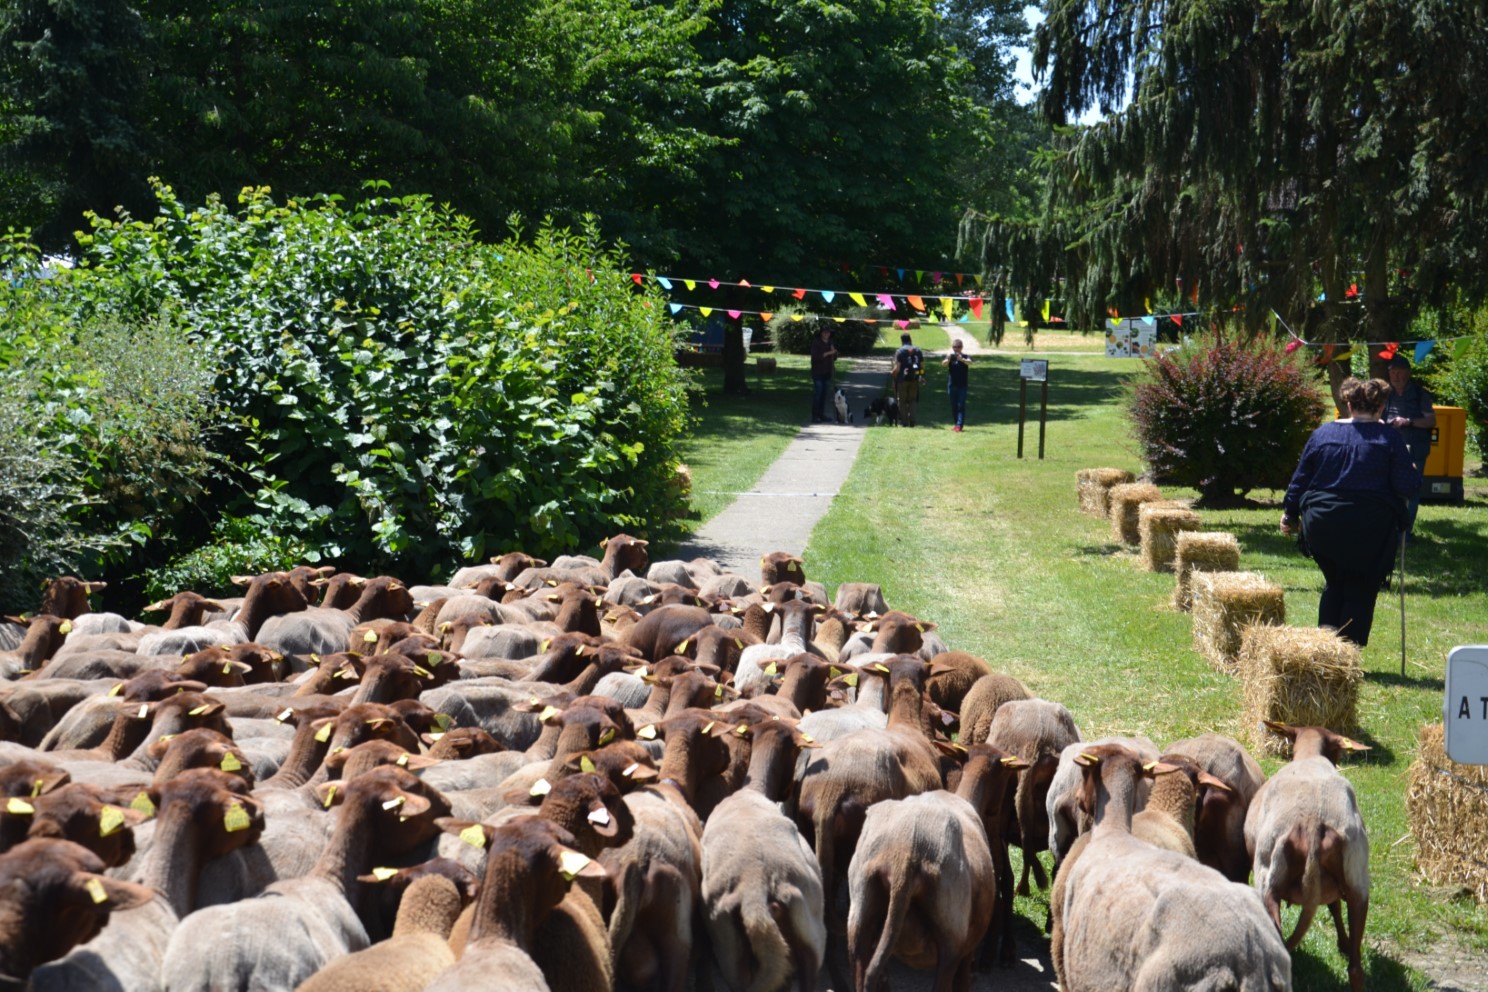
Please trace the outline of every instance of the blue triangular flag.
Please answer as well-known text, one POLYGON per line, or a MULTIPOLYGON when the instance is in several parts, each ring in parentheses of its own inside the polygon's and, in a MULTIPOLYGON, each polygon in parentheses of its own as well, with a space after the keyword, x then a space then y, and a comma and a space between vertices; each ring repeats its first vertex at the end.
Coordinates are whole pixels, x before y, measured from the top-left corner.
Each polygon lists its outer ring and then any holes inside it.
POLYGON ((683 306, 682 304, 673 302, 668 304, 670 309, 671 313, 676 314, 681 310, 683 306))
POLYGON ((1149 326, 1155 326, 1155 318, 1149 315, 1142 318, 1145 323, 1149 326))
POLYGON ((669 279, 663 276, 657 276, 656 279, 659 284, 665 289, 669 291, 672 289, 672 285, 669 279))
POLYGON ((905 269, 901 268, 896 269, 898 280, 902 281, 904 277, 905 269))
POLYGON ((835 291, 826 290, 822 290, 821 294, 826 303, 831 303, 835 295, 835 291))
POLYGON ((1013 320, 1015 319, 1014 306, 1013 301, 1009 298, 1005 298, 1005 307, 1008 319, 1013 320))
POLYGON ((1415 346, 1414 359, 1414 364, 1420 364, 1433 348, 1436 344, 1435 340, 1419 341, 1415 346))

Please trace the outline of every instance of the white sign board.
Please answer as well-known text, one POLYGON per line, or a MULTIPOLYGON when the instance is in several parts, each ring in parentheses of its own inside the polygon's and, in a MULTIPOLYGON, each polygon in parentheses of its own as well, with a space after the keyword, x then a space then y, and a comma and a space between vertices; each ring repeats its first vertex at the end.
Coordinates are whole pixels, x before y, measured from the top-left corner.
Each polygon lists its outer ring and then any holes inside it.
POLYGON ((1020 378, 1027 380, 1040 382, 1047 381, 1048 367, 1048 360, 1020 359, 1020 378))
POLYGON ((1149 316, 1142 318, 1130 318, 1122 320, 1111 320, 1107 321, 1106 342, 1106 352, 1108 357, 1152 357, 1155 351, 1157 333, 1156 328, 1157 318, 1149 316))
POLYGON ((1458 646, 1448 654, 1446 673, 1444 713, 1446 752, 1452 760, 1461 764, 1488 765, 1488 645, 1458 646))

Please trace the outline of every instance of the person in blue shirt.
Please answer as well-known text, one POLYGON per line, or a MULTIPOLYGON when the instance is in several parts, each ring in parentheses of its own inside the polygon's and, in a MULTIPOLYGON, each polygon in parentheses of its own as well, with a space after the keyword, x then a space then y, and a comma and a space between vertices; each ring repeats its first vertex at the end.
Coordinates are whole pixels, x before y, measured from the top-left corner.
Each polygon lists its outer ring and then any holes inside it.
POLYGON ((942 360, 942 364, 948 367, 948 382, 947 389, 953 421, 953 432, 963 432, 966 403, 968 392, 970 359, 963 354, 963 343, 958 339, 952 342, 952 350, 942 360))
POLYGON ((1420 499, 1420 483, 1431 446, 1431 435, 1436 426, 1433 395, 1413 381, 1410 362, 1404 355, 1396 354, 1388 361, 1387 374, 1391 389, 1386 399, 1382 421, 1400 432, 1415 465, 1418 481, 1415 489, 1408 498, 1406 540, 1411 542, 1420 499))
POLYGON ((1332 628, 1361 647, 1367 645, 1377 594, 1388 573, 1406 521, 1405 500, 1418 486, 1418 476, 1401 433, 1380 420, 1390 388, 1385 381, 1346 379, 1339 391, 1351 416, 1321 426, 1310 436, 1285 494, 1280 529, 1286 536, 1300 531, 1305 550, 1318 564, 1325 582, 1319 605, 1318 625, 1332 628))

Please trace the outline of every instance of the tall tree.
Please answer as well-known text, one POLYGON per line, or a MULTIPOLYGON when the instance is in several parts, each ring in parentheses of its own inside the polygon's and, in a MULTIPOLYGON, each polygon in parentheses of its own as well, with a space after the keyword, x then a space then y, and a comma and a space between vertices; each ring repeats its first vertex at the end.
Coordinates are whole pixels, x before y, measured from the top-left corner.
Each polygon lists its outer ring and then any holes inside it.
MULTIPOLYGON (((1057 143, 1043 222, 1021 242, 1026 265, 1042 266, 1031 282, 1066 278, 1067 296, 1086 320, 1101 318, 1109 305, 1128 313, 1158 292, 1182 292, 1218 309, 1241 306, 1252 327, 1262 325, 1272 308, 1289 315, 1315 314, 1318 335, 1396 340, 1414 311, 1461 294, 1480 300, 1488 286, 1488 173, 1478 165, 1488 151, 1488 131, 1475 96, 1488 91, 1488 23, 1483 5, 1439 0, 1123 0, 1114 4, 1053 0, 1036 34, 1034 67, 1044 78, 1040 109, 1056 125, 1097 106, 1108 114, 1099 124, 1064 131, 1057 143)), ((1013 238, 1005 230, 988 240, 989 263, 1005 260, 1013 238)))
POLYGON ((0 190, 10 223, 39 226, 38 239, 47 246, 60 246, 73 230, 83 226, 83 210, 141 203, 150 193, 144 178, 151 140, 140 119, 139 100, 146 74, 148 31, 137 9, 122 0, 10 0, 0 5, 0 190))

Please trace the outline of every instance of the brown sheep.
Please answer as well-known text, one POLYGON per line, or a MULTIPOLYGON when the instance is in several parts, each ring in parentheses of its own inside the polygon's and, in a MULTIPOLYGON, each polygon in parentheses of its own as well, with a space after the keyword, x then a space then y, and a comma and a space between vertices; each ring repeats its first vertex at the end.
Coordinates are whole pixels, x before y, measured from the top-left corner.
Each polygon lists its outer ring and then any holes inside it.
POLYGON ((1245 832, 1247 847, 1254 852, 1254 882, 1277 933, 1282 933, 1280 911, 1283 901, 1301 905, 1300 917, 1285 946, 1293 950, 1305 935, 1319 905, 1327 905, 1334 919, 1340 953, 1346 955, 1352 992, 1362 992, 1365 976, 1360 955, 1369 904, 1370 884, 1368 836, 1352 786, 1335 768, 1345 751, 1368 751, 1367 747, 1324 727, 1293 727, 1267 720, 1268 728, 1293 739, 1293 757, 1260 788, 1246 815, 1245 832), (1347 928, 1342 912, 1347 906, 1347 928))
POLYGON ((415 879, 404 892, 391 937, 363 950, 336 959, 297 987, 298 992, 420 992, 434 979, 458 960, 448 942, 449 934, 462 908, 462 896, 455 883, 440 874, 426 874, 415 879))
POLYGON ((1200 861, 1218 870, 1232 881, 1244 883, 1249 880, 1251 859, 1245 847, 1244 824, 1249 806, 1267 778, 1254 758, 1234 739, 1216 734, 1206 734, 1198 737, 1173 742, 1168 749, 1171 754, 1187 756, 1228 786, 1228 791, 1215 789, 1206 792, 1200 804, 1194 830, 1195 847, 1200 861))
POLYGON ((1017 892, 1027 895, 1030 869, 1040 889, 1048 885, 1037 852, 1049 849, 1049 824, 1046 799, 1062 750, 1082 738, 1068 710, 1061 704, 1039 699, 1009 701, 999 707, 988 730, 987 742, 1030 763, 1031 767, 1019 777, 1016 796, 1016 831, 1010 834, 1022 849, 1023 868, 1017 892))

